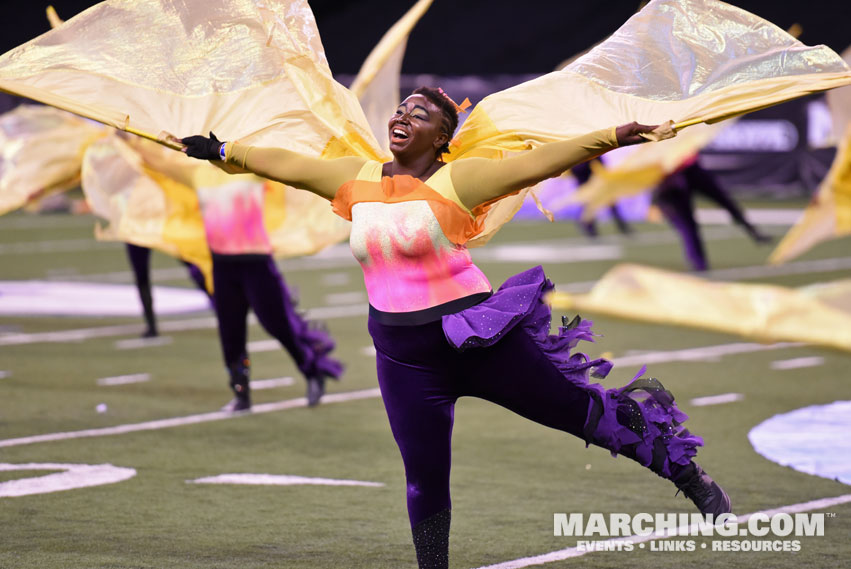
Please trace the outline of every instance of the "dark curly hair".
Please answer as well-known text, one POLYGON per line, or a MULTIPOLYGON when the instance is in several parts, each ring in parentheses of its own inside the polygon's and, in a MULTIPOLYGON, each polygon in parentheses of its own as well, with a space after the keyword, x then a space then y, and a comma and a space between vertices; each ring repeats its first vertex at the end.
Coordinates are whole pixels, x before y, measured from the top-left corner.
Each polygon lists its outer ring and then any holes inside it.
MULTIPOLYGON (((412 92, 412 95, 422 95, 440 109, 444 119, 444 127, 449 139, 451 139, 458 125, 458 113, 455 104, 445 95, 438 89, 423 86, 416 89, 412 92)), ((439 156, 450 151, 448 142, 438 149, 439 156)))

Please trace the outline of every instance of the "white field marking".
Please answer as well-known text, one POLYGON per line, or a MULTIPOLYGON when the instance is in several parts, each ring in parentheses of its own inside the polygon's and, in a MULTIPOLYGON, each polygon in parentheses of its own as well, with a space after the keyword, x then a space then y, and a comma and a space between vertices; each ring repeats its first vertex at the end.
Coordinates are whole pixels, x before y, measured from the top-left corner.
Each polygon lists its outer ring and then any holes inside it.
MULTIPOLYGON (((479 567, 478 569, 519 569, 527 567, 536 566, 583 556, 595 552, 595 550, 581 550, 577 547, 572 547, 536 556, 521 558, 496 564, 479 567)), ((799 513, 828 508, 834 506, 851 502, 851 493, 839 496, 819 499, 807 502, 789 505, 767 510, 740 515, 736 519, 739 524, 743 523, 756 514, 764 514, 770 516, 781 513, 799 513)), ((698 531, 698 524, 681 526, 669 531, 656 532, 649 535, 618 537, 600 541, 604 543, 614 543, 627 541, 638 543, 663 539, 680 535, 696 535, 698 531)))
POLYGON ((0 471, 43 470, 60 470, 64 471, 37 477, 32 477, 0 482, 0 497, 14 497, 54 492, 121 482, 135 476, 137 471, 131 468, 117 467, 110 464, 89 465, 85 464, 49 463, 30 463, 18 464, 0 463, 0 471))
POLYGON ((247 345, 247 350, 249 354, 254 353, 268 352, 283 349, 280 343, 274 339, 268 339, 266 340, 262 340, 250 342, 247 345))
POLYGON ((364 291, 354 291, 352 292, 332 293, 325 295, 324 299, 326 305, 344 305, 363 302, 367 299, 364 291))
MULTIPOLYGON (((88 274, 68 273, 68 268, 63 271, 58 270, 48 272, 47 280, 94 282, 118 284, 133 284, 135 277, 131 271, 123 271, 95 274, 88 274)), ((188 279, 189 275, 186 267, 173 267, 171 268, 160 268, 150 269, 151 282, 170 281, 188 279)))
POLYGON ((785 370, 820 366, 824 364, 824 357, 818 356, 813 356, 782 360, 778 360, 771 362, 770 367, 776 370, 785 370))
MULTIPOLYGON (((803 210, 793 209, 773 209, 769 210, 757 209, 749 209, 744 212, 749 221, 757 225, 774 225, 789 226, 794 225, 803 214, 803 210)), ((730 215, 726 210, 718 208, 698 208, 696 211, 696 219, 699 224, 732 224, 732 219, 730 215)))
POLYGON ((552 245, 541 243, 522 244, 493 245, 485 249, 477 250, 474 259, 478 262, 527 262, 531 260, 537 263, 569 263, 596 260, 615 260, 623 257, 623 247, 619 245, 578 245, 567 247, 558 244, 552 245))
MULTIPOLYGON (((103 436, 148 430, 154 430, 179 426, 233 418, 238 415, 220 411, 210 413, 103 428, 61 433, 53 433, 13 439, 0 440, 0 447, 14 446, 68 439, 103 436)), ((707 354, 723 355, 747 353, 760 351, 796 347, 801 344, 788 343, 769 345, 749 343, 737 343, 699 348, 652 353, 611 359, 617 365, 638 365, 679 361, 690 361, 706 359, 707 354)), ((307 406, 305 397, 253 406, 250 414, 262 413, 307 406)), ((326 395, 322 400, 326 403, 331 403, 375 397, 380 397, 380 390, 376 388, 366 390, 326 395)))
POLYGON ((707 396, 694 398, 689 401, 689 405, 698 407, 701 406, 708 406, 729 403, 735 402, 744 399, 744 395, 740 393, 727 393, 711 396, 707 396))
POLYGON ((150 380, 151 377, 149 373, 140 373, 138 374, 131 374, 101 378, 97 379, 97 385, 104 386, 112 386, 146 382, 150 380))
POLYGON ((259 380, 252 380, 249 382, 251 390, 259 390, 270 389, 280 387, 290 386, 294 384, 294 378, 288 376, 284 377, 259 380))
POLYGON ((811 405, 770 417, 751 429, 748 434, 748 439, 754 450, 768 460, 804 473, 851 485, 851 462, 848 458, 851 453, 851 441, 847 436, 851 421, 851 401, 839 400, 825 405, 811 405))
POLYGON ((114 345, 116 349, 123 350, 145 348, 172 344, 173 338, 169 336, 156 336, 158 337, 144 338, 135 338, 120 340, 116 341, 114 345))
MULTIPOLYGON (((142 310, 136 286, 83 282, 66 282, 35 280, 20 281, 0 281, 0 314, 7 315, 35 316, 40 315, 138 316, 142 310)), ((152 291, 158 314, 162 315, 193 312, 210 308, 207 296, 195 289, 155 286, 152 291)))
POLYGON ((365 356, 372 357, 376 357, 377 353, 375 348, 374 345, 370 345, 362 348, 361 347, 360 353, 365 356))
MULTIPOLYGON (((0 346, 53 342, 74 342, 97 338, 127 335, 138 335, 141 326, 137 324, 131 324, 67 330, 54 332, 36 333, 29 334, 25 333, 17 333, 0 335, 0 346)), ((171 332, 213 328, 218 325, 214 316, 188 319, 164 321, 159 324, 160 330, 171 332)))
POLYGON ((679 361, 704 361, 710 358, 716 358, 722 356, 757 352, 769 350, 778 350, 799 347, 804 344, 783 342, 773 344, 743 343, 735 343, 668 351, 661 351, 614 358, 610 361, 619 366, 630 365, 646 365, 679 361))
POLYGON ((206 484, 264 485, 286 486, 291 485, 309 485, 342 486, 385 487, 383 483, 364 481, 306 477, 290 475, 254 474, 246 473, 244 474, 222 474, 215 476, 199 478, 194 480, 188 480, 187 483, 206 484))
MULTIPOLYGON (((231 413, 222 411, 150 421, 141 423, 119 425, 110 427, 67 432, 51 433, 10 439, 0 440, 0 448, 56 441, 124 434, 143 431, 149 431, 188 425, 231 419, 307 406, 306 398, 301 397, 282 401, 253 405, 250 412, 242 413, 231 413)), ((322 399, 322 405, 342 402, 380 397, 380 392, 378 388, 364 390, 330 394, 325 395, 322 399)))
POLYGON ((11 372, 2 370, 0 370, 0 379, 4 379, 11 376, 11 372))
MULTIPOLYGON (((0 335, 0 346, 18 345, 53 342, 76 342, 96 338, 139 334, 140 325, 119 325, 40 333, 16 333, 0 335)), ((305 317, 309 320, 326 320, 358 316, 368 315, 368 303, 355 305, 334 307, 323 307, 308 309, 305 313, 305 317)), ((173 332, 213 328, 217 327, 216 317, 208 317, 162 321, 158 326, 161 332, 173 332)), ((249 318, 249 324, 256 324, 256 318, 253 314, 249 318)))
POLYGON ((0 255, 26 255, 40 253, 71 252, 83 252, 87 253, 99 249, 116 249, 122 244, 110 242, 100 242, 90 238, 88 239, 74 239, 22 242, 14 243, 0 244, 0 255))

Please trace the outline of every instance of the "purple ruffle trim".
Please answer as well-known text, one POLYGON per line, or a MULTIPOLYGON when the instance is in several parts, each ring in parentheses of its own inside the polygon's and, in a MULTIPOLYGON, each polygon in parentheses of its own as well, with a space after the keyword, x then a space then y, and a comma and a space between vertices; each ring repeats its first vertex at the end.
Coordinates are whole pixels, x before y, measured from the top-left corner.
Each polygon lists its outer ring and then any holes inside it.
POLYGON ((296 309, 297 302, 294 296, 287 291, 290 296, 292 307, 287 312, 288 319, 296 341, 303 353, 303 361, 298 366, 302 374, 307 378, 326 378, 339 379, 344 369, 343 364, 329 355, 335 346, 335 342, 325 328, 320 324, 306 320, 296 309))
POLYGON ((559 328, 558 334, 550 336, 551 310, 542 298, 554 288, 539 265, 510 278, 487 300, 471 308, 442 317, 443 330, 449 342, 459 350, 490 346, 519 324, 568 381, 588 392, 591 397, 586 424, 586 444, 594 443, 616 454, 627 445, 632 445, 637 460, 645 466, 649 466, 667 478, 671 477, 671 463, 686 466, 696 454, 696 446, 703 446, 703 440, 680 426, 688 417, 675 405, 673 396, 655 379, 639 379, 645 368, 625 387, 608 390, 598 383, 591 383, 589 376, 605 378, 614 364, 602 358, 590 360, 586 354, 572 351, 581 340, 594 342, 593 321, 577 320, 559 328), (661 440, 667 452, 663 460, 656 456, 654 462, 654 449, 657 440, 661 440))

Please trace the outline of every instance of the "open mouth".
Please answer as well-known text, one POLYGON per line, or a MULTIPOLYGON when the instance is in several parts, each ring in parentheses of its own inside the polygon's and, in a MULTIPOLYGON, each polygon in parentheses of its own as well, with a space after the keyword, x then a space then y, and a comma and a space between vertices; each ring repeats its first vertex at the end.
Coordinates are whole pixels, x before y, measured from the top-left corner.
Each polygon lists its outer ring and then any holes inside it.
POLYGON ((391 130, 391 141, 398 142, 409 139, 409 134, 400 128, 396 127, 391 130))

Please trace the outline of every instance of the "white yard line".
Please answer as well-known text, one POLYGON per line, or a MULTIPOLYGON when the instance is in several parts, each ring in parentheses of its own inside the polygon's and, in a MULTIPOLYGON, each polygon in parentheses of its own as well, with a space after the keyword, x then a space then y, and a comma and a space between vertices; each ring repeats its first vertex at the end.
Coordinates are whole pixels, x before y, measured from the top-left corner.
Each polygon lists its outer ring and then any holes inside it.
POLYGON ((146 382, 150 380, 150 373, 139 373, 137 374, 131 374, 101 378, 97 379, 96 384, 102 386, 112 386, 146 382))
POLYGON ((804 344, 783 342, 774 344, 744 343, 735 343, 667 351, 659 351, 639 354, 612 359, 613 363, 618 366, 631 365, 647 365, 679 361, 704 361, 722 356, 757 352, 771 350, 780 350, 802 346, 804 344))
MULTIPOLYGON (((237 418, 308 406, 305 397, 276 402, 254 405, 250 412, 236 414, 222 411, 129 424, 120 425, 109 427, 67 432, 63 432, 0 440, 0 448, 74 439, 107 436, 162 429, 237 418)), ((364 390, 331 394, 325 395, 322 399, 323 405, 348 401, 381 397, 378 388, 364 390)))
MULTIPOLYGON (((521 558, 496 564, 481 567, 477 569, 521 569, 579 557, 596 552, 595 550, 581 549, 577 547, 572 547, 535 556, 521 558)), ((752 516, 758 513, 770 516, 779 513, 799 513, 822 509, 851 502, 851 493, 839 496, 815 500, 737 516, 738 523, 742 523, 752 516)), ((680 535, 694 535, 695 531, 691 526, 681 526, 670 532, 663 532, 642 536, 633 536, 613 538, 599 542, 602 543, 613 543, 629 541, 635 544, 668 538, 680 535)))
POLYGON ((820 356, 813 356, 782 360, 776 360, 771 363, 770 368, 776 370, 786 370, 820 366, 824 364, 824 358, 820 356))
POLYGON ((697 407, 702 406, 710 406, 735 402, 744 399, 744 395, 740 393, 727 393, 711 396, 707 396, 694 398, 689 401, 689 406, 693 406, 697 407))
MULTIPOLYGON (((103 436, 149 430, 153 430, 232 418, 236 415, 225 412, 213 412, 202 414, 104 428, 62 433, 55 433, 12 439, 0 440, 0 447, 21 445, 78 438, 103 436)), ((704 360, 710 355, 714 357, 720 356, 794 347, 799 345, 789 343, 770 345, 751 343, 736 343, 696 348, 646 353, 611 359, 617 365, 629 365, 658 364, 675 361, 685 361, 704 360)), ((307 406, 305 397, 272 403, 253 405, 251 415, 307 406)), ((374 389, 325 395, 322 403, 333 403, 381 396, 379 390, 374 389)))

